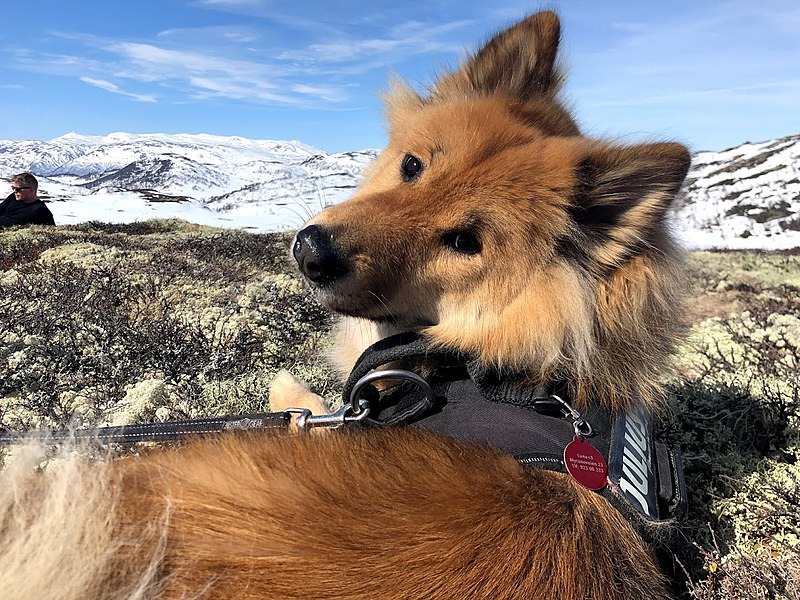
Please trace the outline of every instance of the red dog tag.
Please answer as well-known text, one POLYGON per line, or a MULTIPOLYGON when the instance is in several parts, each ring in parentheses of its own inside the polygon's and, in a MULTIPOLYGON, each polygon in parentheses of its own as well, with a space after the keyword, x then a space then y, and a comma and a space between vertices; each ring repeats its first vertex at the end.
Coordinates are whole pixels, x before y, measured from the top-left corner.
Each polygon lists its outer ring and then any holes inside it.
POLYGON ((569 474, 579 483, 588 489, 596 491, 602 489, 607 483, 607 465, 603 457, 598 450, 593 447, 585 437, 576 435, 570 443, 564 449, 564 463, 569 474))

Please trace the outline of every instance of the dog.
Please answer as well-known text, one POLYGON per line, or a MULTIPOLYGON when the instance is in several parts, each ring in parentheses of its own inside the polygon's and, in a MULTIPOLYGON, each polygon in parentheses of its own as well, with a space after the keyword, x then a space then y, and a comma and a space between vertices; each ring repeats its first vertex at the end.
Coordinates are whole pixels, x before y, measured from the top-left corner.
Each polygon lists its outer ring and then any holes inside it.
MULTIPOLYGON (((443 74, 424 95, 396 81, 386 96, 390 140, 351 199, 322 211, 298 232, 292 251, 302 275, 323 305, 341 315, 335 357, 345 374, 369 345, 397 334, 413 332, 435 353, 469 356, 477 369, 513 379, 522 388, 539 389, 558 381, 576 414, 597 406, 613 415, 638 405, 655 412, 665 403, 660 383, 682 331, 680 251, 668 233, 667 212, 687 173, 691 155, 680 143, 654 143, 626 146, 585 138, 558 96, 563 78, 557 60, 561 24, 554 12, 535 13, 495 36, 457 69, 443 74)), ((417 427, 365 427, 322 435, 229 433, 126 459, 96 462, 71 461, 43 474, 28 477, 24 457, 12 464, 0 491, 0 589, 13 598, 402 598, 663 599, 672 597, 652 551, 621 512, 570 474, 528 468, 507 452, 417 427)), ((323 401, 286 372, 271 386, 272 409, 299 405, 323 411, 323 401)))

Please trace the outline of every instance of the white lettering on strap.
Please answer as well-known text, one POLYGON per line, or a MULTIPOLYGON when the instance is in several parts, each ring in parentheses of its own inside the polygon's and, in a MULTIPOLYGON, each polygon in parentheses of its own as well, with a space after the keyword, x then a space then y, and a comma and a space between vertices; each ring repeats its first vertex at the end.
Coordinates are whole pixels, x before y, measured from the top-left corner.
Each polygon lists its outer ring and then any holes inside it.
POLYGON ((640 406, 626 414, 625 423, 622 468, 622 475, 619 483, 621 489, 640 505, 643 513, 652 516, 650 507, 647 500, 650 490, 649 438, 647 429, 640 406))

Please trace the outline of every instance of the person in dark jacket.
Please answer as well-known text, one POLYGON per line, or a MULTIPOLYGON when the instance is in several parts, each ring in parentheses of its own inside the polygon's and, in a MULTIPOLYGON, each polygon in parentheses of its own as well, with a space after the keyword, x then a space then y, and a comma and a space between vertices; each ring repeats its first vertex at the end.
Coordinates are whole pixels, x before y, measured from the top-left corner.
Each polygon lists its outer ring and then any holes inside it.
POLYGON ((25 172, 13 176, 11 182, 13 193, 6 198, 0 205, 0 229, 16 225, 26 225, 30 224, 51 225, 55 224, 52 214, 46 205, 38 197, 38 181, 31 173, 25 172))

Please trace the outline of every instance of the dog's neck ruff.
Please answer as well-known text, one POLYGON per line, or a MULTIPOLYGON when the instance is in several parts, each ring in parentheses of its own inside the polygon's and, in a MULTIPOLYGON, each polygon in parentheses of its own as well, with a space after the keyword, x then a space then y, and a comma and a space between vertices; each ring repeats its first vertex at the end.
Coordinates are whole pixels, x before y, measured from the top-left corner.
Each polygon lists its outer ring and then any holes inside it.
MULTIPOLYGON (((560 398, 566 388, 565 382, 555 382, 546 389, 526 385, 523 378, 504 377, 480 367, 476 361, 465 355, 433 348, 418 334, 402 333, 380 341, 366 350, 359 359, 345 385, 344 393, 345 403, 350 401, 353 389, 365 375, 388 364, 416 365, 436 363, 438 368, 427 379, 433 393, 426 394, 408 382, 360 396, 370 404, 369 421, 385 425, 409 425, 423 428, 466 441, 487 445, 513 456, 527 467, 542 468, 567 473, 564 456, 565 447, 577 437, 574 423, 560 398)), ((641 402, 635 402, 630 410, 614 413, 596 404, 588 407, 580 417, 591 426, 590 444, 600 452, 608 466, 607 483, 599 492, 633 524, 646 541, 655 542, 666 539, 673 519, 685 508, 686 495, 679 452, 654 441, 649 413, 641 402)))

